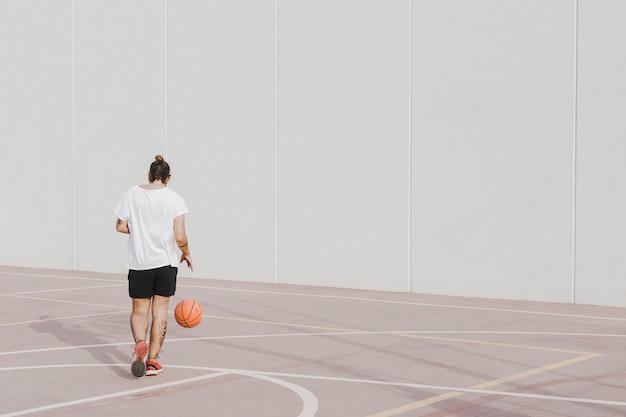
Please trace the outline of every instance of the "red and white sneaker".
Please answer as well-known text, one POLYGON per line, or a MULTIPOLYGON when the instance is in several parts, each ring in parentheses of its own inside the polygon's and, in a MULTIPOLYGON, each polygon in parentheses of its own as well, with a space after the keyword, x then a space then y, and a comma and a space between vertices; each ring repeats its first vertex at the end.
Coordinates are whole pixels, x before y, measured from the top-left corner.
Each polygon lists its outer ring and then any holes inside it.
POLYGON ((131 372, 133 376, 138 377, 143 377, 146 373, 146 359, 148 352, 148 344, 144 341, 138 341, 135 348, 135 353, 133 361, 131 365, 131 372))
POLYGON ((156 375, 162 372, 163 371, 163 367, 156 361, 148 361, 146 364, 146 371, 145 375, 148 376, 156 375))

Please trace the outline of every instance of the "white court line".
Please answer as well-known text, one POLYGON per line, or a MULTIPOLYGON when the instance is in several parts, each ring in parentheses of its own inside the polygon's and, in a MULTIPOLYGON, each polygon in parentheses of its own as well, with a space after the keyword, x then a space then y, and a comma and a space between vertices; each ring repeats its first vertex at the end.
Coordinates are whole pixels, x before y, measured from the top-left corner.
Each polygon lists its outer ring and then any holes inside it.
MULTIPOLYGON (((292 384, 276 378, 290 378, 311 380, 400 387, 451 392, 461 392, 482 395, 495 395, 503 397, 514 397, 555 401, 626 407, 626 401, 602 400, 589 398, 546 395, 466 388, 462 387, 444 386, 414 383, 349 378, 275 372, 258 371, 234 369, 176 365, 168 365, 168 368, 176 368, 198 370, 213 372, 213 374, 153 386, 135 390, 124 391, 116 393, 46 406, 0 415, 0 417, 13 417, 51 409, 64 407, 78 404, 154 390, 160 388, 188 383, 230 374, 235 374, 262 379, 281 385, 297 393, 304 403, 303 411, 297 417, 311 417, 315 415, 318 405, 317 398, 309 391, 300 386, 292 384)), ((35 366, 0 368, 0 371, 10 371, 30 369, 76 367, 129 366, 125 364, 86 364, 80 365, 71 364, 67 365, 57 365, 35 366)))
MULTIPOLYGON (((568 333, 534 332, 490 331, 456 331, 452 330, 448 331, 432 331, 428 330, 420 331, 351 331, 329 332, 295 333, 261 334, 241 335, 219 336, 210 336, 189 338, 167 339, 169 343, 182 342, 216 340, 259 339, 265 338, 298 337, 352 336, 367 335, 378 335, 395 336, 414 335, 418 336, 439 335, 454 335, 458 334, 469 335, 497 335, 542 336, 585 337, 626 338, 626 334, 602 334, 568 333)), ((518 346, 519 348, 561 352, 575 354, 585 354, 589 352, 576 351, 564 349, 516 344, 509 344, 508 347, 513 347, 518 346)), ((477 340, 473 341, 477 343, 498 344, 496 342, 477 340)))
POLYGON ((39 278, 51 278, 68 279, 72 279, 78 281, 97 281, 116 282, 123 283, 128 282, 124 279, 116 279, 102 278, 88 277, 90 276, 77 277, 66 275, 51 275, 33 274, 29 274, 22 272, 9 272, 0 270, 0 275, 15 275, 20 277, 39 278))
MULTIPOLYGON (((418 334, 487 334, 514 335, 530 335, 563 336, 604 337, 610 337, 621 338, 626 337, 624 334, 611 334, 559 332, 486 331, 448 330, 425 330, 421 331, 407 330, 369 332, 362 332, 346 329, 343 331, 335 334, 350 333, 355 334, 405 334, 409 333, 418 334)), ((59 302, 129 310, 129 306, 119 306, 51 299, 46 298, 26 297, 26 295, 43 292, 68 291, 75 289, 83 289, 111 287, 121 285, 119 284, 113 284, 115 285, 90 287, 76 287, 64 289, 23 292, 4 294, 6 296, 11 296, 38 299, 53 302, 59 302)), ((531 314, 542 314, 571 317, 597 319, 626 321, 626 319, 603 317, 586 316, 522 311, 531 314)), ((274 294, 281 294, 291 295, 291 293, 283 293, 249 290, 227 289, 222 289, 227 291, 256 292, 274 294)), ((238 318, 207 315, 203 315, 203 317, 224 320, 239 320, 238 318)), ((381 300, 359 299, 359 300, 394 303, 411 304, 416 304, 416 303, 381 300)), ((298 326, 298 324, 268 322, 265 324, 274 325, 281 325, 298 326)), ((306 296, 319 297, 344 298, 346 297, 301 294, 296 294, 306 296)), ((0 327, 17 324, 31 323, 35 321, 29 321, 27 322, 0 324, 0 327)), ((446 306, 452 308, 467 308, 485 310, 485 308, 480 308, 457 306, 446 306)), ((68 318, 74 318, 79 316, 52 318, 48 320, 60 320, 68 318)), ((204 287, 200 286, 197 288, 203 288, 216 289, 216 287, 204 287)), ((263 321, 256 321, 262 324, 263 321)), ((355 298, 348 297, 350 300, 355 298)), ((275 335, 267 335, 270 337, 275 335)), ((327 335, 331 333, 324 333, 327 335)))
MULTIPOLYGON (((0 415, 0 417, 15 417, 45 411, 103 400, 136 394, 144 392, 148 392, 163 388, 214 378, 227 374, 222 372, 218 372, 213 374, 200 376, 152 386, 138 389, 122 391, 103 395, 85 398, 78 400, 62 402, 45 406, 38 407, 12 412, 0 415)), ((79 367, 82 366, 113 366, 99 364, 97 365, 60 365, 40 366, 5 368, 1 368, 0 371, 51 368, 79 367)))
POLYGON ((287 378, 309 379, 313 380, 322 381, 343 382, 374 385, 391 386, 426 389, 438 391, 457 392, 462 392, 483 395, 496 395, 504 397, 518 397, 536 399, 560 401, 578 403, 584 403, 606 405, 610 405, 626 407, 626 401, 603 400, 575 397, 554 396, 548 395, 520 393, 513 392, 466 388, 461 387, 443 386, 413 383, 397 382, 375 380, 334 377, 272 372, 258 372, 266 375, 287 378))
POLYGON ((407 305, 442 308, 472 310, 478 311, 501 312, 521 314, 540 315, 561 317, 578 318, 598 320, 603 320, 626 321, 626 318, 581 315, 564 313, 555 313, 539 311, 511 309, 480 307, 446 304, 439 304, 392 300, 377 299, 358 297, 340 296, 317 294, 283 292, 260 290, 235 289, 231 288, 180 284, 180 287, 210 289, 210 290, 265 294, 272 295, 277 295, 318 298, 347 300, 350 301, 359 301, 377 303, 407 305))
MULTIPOLYGON (((400 330, 378 331, 362 331, 346 329, 339 332, 328 333, 298 334, 278 334, 243 336, 228 336, 228 338, 266 337, 289 336, 334 335, 347 334, 417 334, 467 334, 508 335, 533 335, 556 336, 571 336, 617 338, 625 338, 626 334, 579 333, 571 332, 547 332, 525 331, 492 331, 470 330, 400 330)), ((28 298, 53 302, 69 303, 102 307, 114 308, 124 310, 128 310, 129 306, 118 306, 50 299, 46 298, 25 297, 25 295, 41 292, 48 292, 48 290, 5 294, 5 296, 10 296, 28 298)), ((21 324, 27 324, 35 322, 60 320, 76 318, 81 316, 71 316, 69 317, 55 317, 47 319, 1 324, 0 327, 21 324)), ((239 320, 238 318, 234 318, 208 315, 202 317, 223 320, 239 320)), ((266 322, 269 325, 281 325, 298 326, 298 324, 266 322)), ((97 313, 94 315, 115 314, 121 312, 108 312, 106 313, 97 313)), ((73 289, 109 287, 107 286, 97 287, 77 287, 73 289)), ((182 340, 205 340, 208 338, 196 338, 194 339, 179 339, 182 340)), ((175 339, 167 339, 170 341, 178 341, 175 339)), ((60 291, 72 290, 70 289, 65 289, 60 291)), ((263 321, 256 321, 262 324, 263 321)), ((58 290, 49 290, 52 292, 58 290)), ((170 310, 168 313, 174 313, 170 310)), ((590 316, 581 316, 588 318, 590 316)), ((603 317, 603 319, 612 319, 603 317)))
POLYGON ((534 336, 565 336, 588 337, 595 337, 626 338, 626 334, 591 333, 561 332, 520 331, 487 331, 479 330, 475 331, 469 330, 421 330, 417 331, 411 330, 404 330, 402 331, 383 331, 379 333, 400 334, 461 334, 484 335, 519 335, 523 336, 527 335, 534 336))
POLYGON ((54 289, 48 289, 33 291, 16 292, 0 294, 6 296, 13 296, 33 294, 42 293, 47 293, 60 292, 81 290, 96 289, 114 287, 118 287, 124 285, 122 282, 117 284, 106 285, 98 286, 93 286, 77 287, 54 289))
MULTIPOLYGON (((247 370, 188 366, 184 366, 168 365, 168 368, 176 368, 198 370, 212 372, 212 374, 206 375, 155 385, 148 387, 118 392, 71 401, 64 402, 12 412, 0 415, 0 417, 14 417, 81 404, 146 392, 154 391, 158 389, 185 384, 232 374, 236 374, 266 381, 281 386, 290 390, 299 396, 303 404, 302 410, 297 417, 314 417, 317 412, 318 406, 318 399, 312 392, 300 386, 261 372, 247 370)), ((125 367, 129 364, 65 364, 59 365, 33 366, 0 368, 0 371, 19 371, 32 369, 82 367, 103 367, 118 366, 125 367)))
POLYGON ((301 399, 303 403, 303 408, 301 412, 297 417, 313 417, 316 415, 318 408, 318 399, 313 393, 301 386, 279 379, 273 377, 261 372, 238 370, 228 370, 232 373, 246 376, 267 381, 284 387, 296 393, 301 399))
MULTIPOLYGON (((618 321, 626 322, 626 318, 574 314, 527 310, 496 308, 468 306, 449 304, 441 304, 406 301, 377 299, 361 297, 340 296, 332 295, 288 292, 228 288, 211 286, 191 285, 179 283, 177 287, 184 288, 197 288, 218 291, 264 294, 271 295, 333 299, 388 304, 406 305, 452 309, 510 313, 520 314, 537 315, 595 320, 618 321)), ((93 280, 101 280, 111 282, 127 282, 124 280, 115 280, 96 278, 86 278, 52 275, 30 274, 23 273, 5 272, 0 271, 0 275, 5 274, 36 277, 51 278, 59 278, 93 280)))
MULTIPOLYGON (((626 334, 601 334, 567 333, 529 332, 511 332, 507 331, 503 332, 491 331, 347 331, 343 332, 330 332, 296 333, 260 334, 243 335, 213 336, 186 338, 170 338, 166 339, 167 343, 220 340, 257 339, 270 338, 293 337, 313 337, 338 336, 381 335, 396 336, 402 334, 410 335, 411 334, 419 335, 440 334, 485 334, 496 335, 500 334, 507 335, 527 335, 531 336, 538 335, 561 336, 592 337, 605 337, 626 338, 626 334)), ((118 342, 114 343, 107 343, 73 346, 63 346, 4 352, 0 352, 0 356, 4 356, 35 353, 107 347, 122 346, 128 345, 133 347, 135 342, 118 342)), ((531 348, 539 350, 554 351, 565 353, 582 354, 587 352, 574 351, 559 349, 519 345, 519 348, 531 348)))
POLYGON ((75 346, 66 346, 45 348, 33 349, 17 351, 5 352, 0 352, 0 356, 5 356, 23 354, 50 352, 70 350, 81 349, 97 348, 102 347, 109 347, 129 345, 135 346, 135 342, 119 342, 117 343, 107 343, 87 345, 75 346))
POLYGON ((0 275, 12 275, 25 277, 42 278, 54 278, 65 279, 93 281, 121 282, 126 282, 126 280, 119 279, 121 280, 102 278, 98 278, 86 276, 78 276, 56 275, 50 275, 40 274, 26 273, 3 271, 0 270, 0 275))
POLYGON ((127 311, 116 311, 112 312, 108 312, 88 314, 77 315, 71 316, 65 316, 61 318, 57 317, 53 317, 44 319, 40 319, 32 320, 17 322, 4 323, 0 323, 0 327, 6 327, 19 325, 48 322, 51 321, 68 320, 80 318, 95 317, 109 315, 114 315, 123 313, 127 314, 127 311))
MULTIPOLYGON (((213 336, 190 338, 180 338, 176 339, 168 338, 166 340, 168 344, 172 343, 197 341, 216 340, 249 339, 280 337, 292 337, 315 336, 343 335, 348 334, 371 334, 374 332, 329 332, 327 333, 302 333, 270 334, 248 335, 217 336, 213 336)), ((127 345, 134 346, 135 342, 117 342, 115 343, 106 343, 85 345, 73 346, 64 346, 33 349, 5 352, 0 352, 0 356, 6 356, 23 354, 40 353, 71 350, 97 348, 106 347, 123 346, 127 345)))

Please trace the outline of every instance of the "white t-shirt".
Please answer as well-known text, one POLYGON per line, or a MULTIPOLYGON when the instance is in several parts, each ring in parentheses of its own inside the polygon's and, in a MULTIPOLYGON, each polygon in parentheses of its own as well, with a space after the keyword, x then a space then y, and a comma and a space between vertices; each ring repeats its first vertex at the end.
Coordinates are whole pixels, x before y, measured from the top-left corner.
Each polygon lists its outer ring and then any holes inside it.
POLYGON ((179 216, 188 213, 184 199, 177 193, 167 188, 150 190, 137 186, 133 186, 126 192, 114 211, 119 219, 128 222, 130 232, 125 263, 126 268, 136 270, 145 270, 157 268, 169 265, 177 267, 180 260, 180 252, 177 247, 174 235, 174 219, 179 216))

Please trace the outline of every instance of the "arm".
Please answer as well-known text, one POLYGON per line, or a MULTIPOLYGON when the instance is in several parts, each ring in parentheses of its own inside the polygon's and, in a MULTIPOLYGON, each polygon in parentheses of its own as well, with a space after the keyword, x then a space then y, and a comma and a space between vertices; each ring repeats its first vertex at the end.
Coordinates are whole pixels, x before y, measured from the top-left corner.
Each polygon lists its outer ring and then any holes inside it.
POLYGON ((187 236, 186 232, 185 227, 184 215, 180 215, 174 219, 174 234, 177 245, 182 253, 181 257, 180 262, 186 261, 189 268, 193 271, 193 265, 190 253, 187 236))
POLYGON ((128 221, 122 221, 122 220, 118 218, 116 222, 116 231, 126 234, 130 234, 129 226, 128 225, 128 221))

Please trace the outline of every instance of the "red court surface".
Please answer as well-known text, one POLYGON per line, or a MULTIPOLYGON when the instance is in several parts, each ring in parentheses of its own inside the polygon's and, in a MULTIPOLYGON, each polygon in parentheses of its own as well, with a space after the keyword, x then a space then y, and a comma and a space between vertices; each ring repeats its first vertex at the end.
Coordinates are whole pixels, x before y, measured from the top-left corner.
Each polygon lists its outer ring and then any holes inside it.
POLYGON ((136 378, 129 373, 134 348, 129 328, 130 303, 124 274, 116 274, 0 267, 0 416, 175 416, 194 415, 228 417, 399 416, 477 416, 502 417, 541 416, 595 417, 626 416, 626 309, 572 305, 522 302, 195 279, 179 279, 177 295, 171 300, 168 332, 160 359, 166 370, 159 375, 136 378), (177 325, 172 314, 175 304, 183 298, 194 298, 204 305, 204 318, 200 326, 188 330, 177 325))

